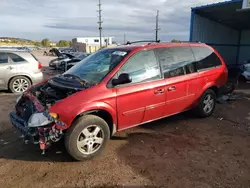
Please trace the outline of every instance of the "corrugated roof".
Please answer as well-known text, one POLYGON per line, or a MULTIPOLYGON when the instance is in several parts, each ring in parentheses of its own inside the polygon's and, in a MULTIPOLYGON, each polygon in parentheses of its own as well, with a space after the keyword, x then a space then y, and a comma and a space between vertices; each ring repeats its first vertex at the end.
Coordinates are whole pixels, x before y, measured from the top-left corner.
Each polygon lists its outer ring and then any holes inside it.
POLYGON ((204 5, 190 8, 193 10, 201 9, 206 8, 207 8, 215 6, 219 6, 227 4, 238 3, 239 2, 243 2, 243 0, 228 0, 230 1, 226 1, 210 4, 204 5))
POLYGON ((192 14, 197 14, 208 19, 216 22, 221 24, 235 29, 238 30, 250 29, 250 10, 242 11, 240 11, 242 7, 243 0, 230 0, 232 1, 227 1, 203 6, 192 8, 192 14))

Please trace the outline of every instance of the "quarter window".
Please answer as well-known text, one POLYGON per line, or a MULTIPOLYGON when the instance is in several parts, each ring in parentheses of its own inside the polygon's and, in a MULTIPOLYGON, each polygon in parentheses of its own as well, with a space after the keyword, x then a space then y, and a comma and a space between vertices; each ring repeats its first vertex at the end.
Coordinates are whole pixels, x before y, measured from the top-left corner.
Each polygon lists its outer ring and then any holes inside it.
POLYGON ((23 58, 17 55, 12 53, 8 53, 8 55, 13 61, 14 62, 21 62, 25 61, 23 58))
POLYGON ((143 51, 136 54, 131 57, 126 63, 119 71, 119 74, 124 73, 128 73, 132 79, 132 83, 138 83, 150 81, 159 79, 161 78, 160 69, 154 53, 155 52, 151 50, 149 51, 143 51))
POLYGON ((194 53, 197 63, 197 69, 200 70, 214 67, 222 65, 220 60, 216 54, 210 49, 205 47, 192 47, 192 49, 194 53))
POLYGON ((164 76, 164 78, 169 78, 179 76, 196 72, 195 59, 192 52, 190 47, 175 47, 171 48, 166 48, 156 49, 156 53, 159 59, 162 69, 164 76))
POLYGON ((0 53, 0 64, 7 63, 8 63, 8 56, 4 53, 0 53))

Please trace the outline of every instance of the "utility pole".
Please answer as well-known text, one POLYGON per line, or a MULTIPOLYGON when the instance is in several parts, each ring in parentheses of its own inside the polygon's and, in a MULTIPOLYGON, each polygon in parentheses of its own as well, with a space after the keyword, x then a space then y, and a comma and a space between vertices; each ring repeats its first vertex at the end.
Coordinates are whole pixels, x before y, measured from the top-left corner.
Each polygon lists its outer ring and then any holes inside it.
POLYGON ((158 22, 159 22, 159 10, 157 10, 156 21, 156 26, 155 33, 156 31, 155 36, 155 40, 158 41, 158 31, 160 30, 158 22))
POLYGON ((102 11, 101 7, 102 3, 101 5, 101 0, 99 0, 99 4, 98 5, 99 9, 97 10, 99 14, 98 18, 99 16, 99 21, 97 23, 99 24, 99 28, 100 42, 100 50, 102 47, 102 22, 103 24, 102 17, 102 13, 101 15, 102 11))
POLYGON ((124 32, 124 44, 126 44, 126 34, 124 32))

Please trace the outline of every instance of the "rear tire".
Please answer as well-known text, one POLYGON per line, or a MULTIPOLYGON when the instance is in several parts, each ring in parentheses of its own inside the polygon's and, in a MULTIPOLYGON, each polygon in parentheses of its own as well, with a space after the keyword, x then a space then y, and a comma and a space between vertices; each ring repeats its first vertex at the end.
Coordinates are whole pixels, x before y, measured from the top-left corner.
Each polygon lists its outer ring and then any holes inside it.
POLYGON ((29 78, 22 76, 17 76, 13 78, 12 78, 10 82, 9 83, 9 89, 10 89, 12 93, 22 93, 26 91, 31 85, 31 80, 30 82, 29 78))
POLYGON ((76 160, 80 161, 84 160, 88 160, 98 156, 102 153, 105 148, 110 137, 110 132, 108 124, 101 118, 97 116, 93 115, 87 115, 82 117, 81 117, 74 122, 72 126, 68 129, 65 135, 64 144, 65 142, 65 147, 69 154, 76 160))
POLYGON ((215 92, 211 89, 207 89, 203 94, 200 99, 199 103, 196 109, 196 111, 198 115, 198 116, 203 118, 211 116, 214 111, 216 104, 216 96, 215 92))

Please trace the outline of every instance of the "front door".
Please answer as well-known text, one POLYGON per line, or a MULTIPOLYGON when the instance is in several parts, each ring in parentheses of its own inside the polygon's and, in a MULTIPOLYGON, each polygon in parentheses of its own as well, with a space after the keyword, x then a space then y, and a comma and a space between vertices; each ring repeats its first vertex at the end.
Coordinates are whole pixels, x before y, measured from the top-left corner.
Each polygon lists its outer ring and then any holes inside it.
POLYGON ((122 67, 118 72, 118 75, 122 73, 128 73, 132 79, 132 83, 121 85, 116 88, 117 96, 117 103, 118 125, 118 130, 126 129, 127 128, 162 117, 164 115, 165 105, 165 81, 161 77, 159 65, 157 61, 153 49, 152 50, 139 52, 132 56, 122 67))
POLYGON ((8 88, 8 83, 10 77, 11 79, 11 76, 15 74, 16 70, 15 68, 15 64, 10 61, 6 53, 2 52, 0 52, 0 88, 2 89, 6 89, 7 86, 8 88))

